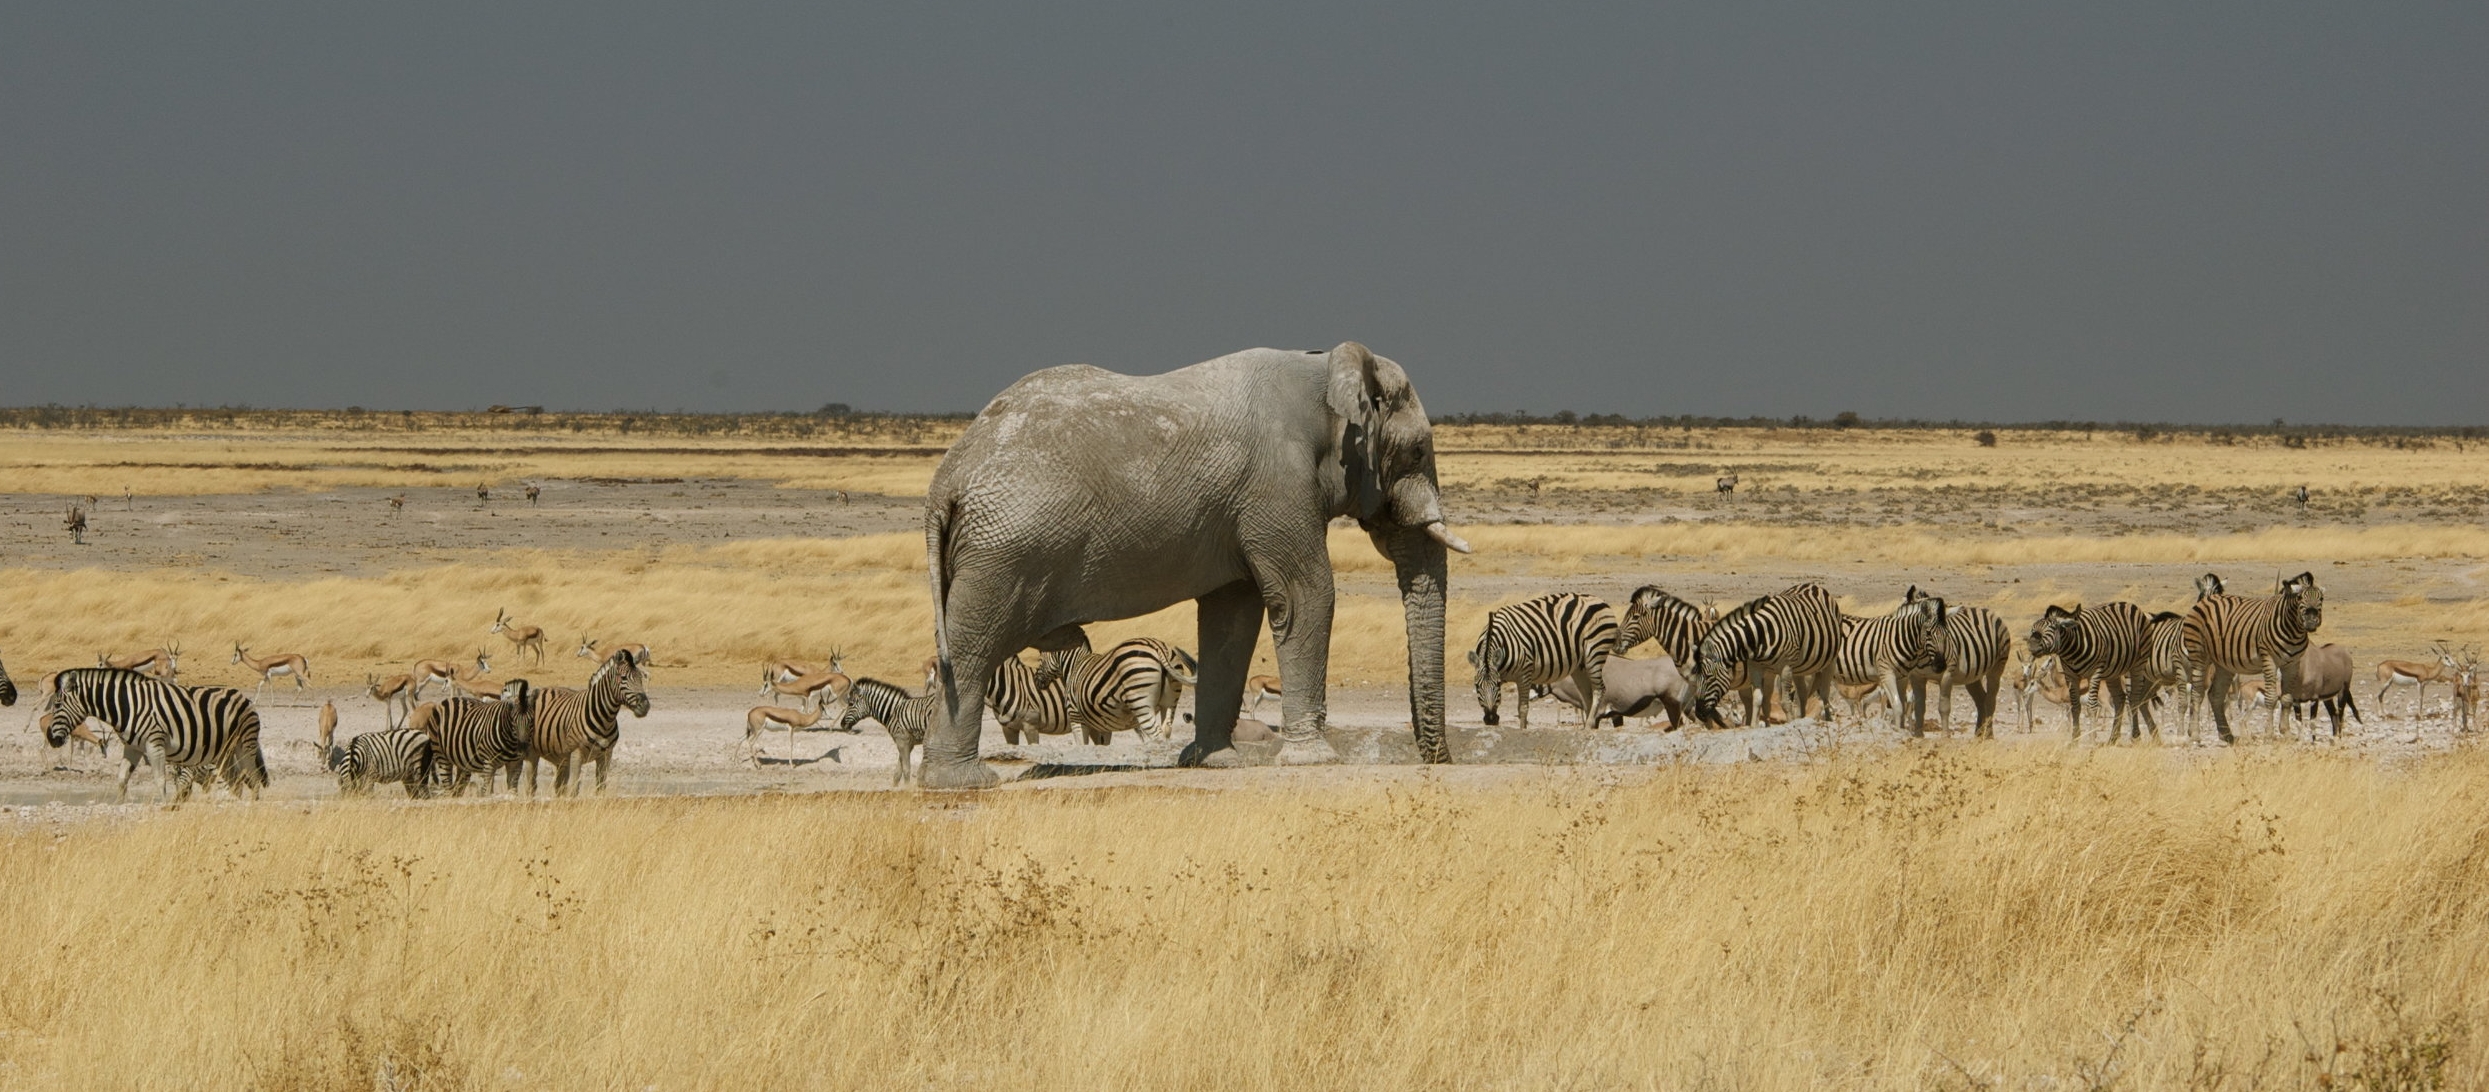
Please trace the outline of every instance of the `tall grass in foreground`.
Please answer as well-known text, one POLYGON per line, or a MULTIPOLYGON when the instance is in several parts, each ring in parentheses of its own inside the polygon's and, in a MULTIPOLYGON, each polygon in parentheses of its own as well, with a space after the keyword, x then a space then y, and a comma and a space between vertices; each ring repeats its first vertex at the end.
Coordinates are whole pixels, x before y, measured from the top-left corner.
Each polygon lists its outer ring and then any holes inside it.
POLYGON ((1481 783, 1458 771, 1355 784, 1330 771, 1238 773, 1232 792, 1039 790, 950 799, 907 794, 474 806, 214 807, 56 828, 20 820, 0 844, 0 1079, 12 1087, 423 1088, 957 1087, 1102 1088, 2409 1088, 2477 1086, 2488 1075, 2489 761, 2470 754, 2396 770, 2312 756, 2180 760, 2162 752, 2042 754, 1945 747, 1810 766, 1516 773, 1481 783))

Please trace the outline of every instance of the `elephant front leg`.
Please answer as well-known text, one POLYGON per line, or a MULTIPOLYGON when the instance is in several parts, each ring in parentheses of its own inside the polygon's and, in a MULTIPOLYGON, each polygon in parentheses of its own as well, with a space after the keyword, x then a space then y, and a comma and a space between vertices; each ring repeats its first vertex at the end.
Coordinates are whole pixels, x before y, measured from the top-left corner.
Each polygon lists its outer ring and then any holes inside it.
POLYGON ((1282 694, 1283 722, 1278 762, 1283 765, 1330 764, 1341 760, 1336 748, 1323 736, 1327 723, 1327 655, 1333 616, 1333 590, 1328 584, 1329 574, 1325 571, 1321 585, 1308 581, 1283 591, 1283 598, 1264 603, 1273 621, 1272 629, 1282 676, 1286 681, 1282 694))
POLYGON ((1236 582, 1198 599, 1199 668, 1193 741, 1182 752, 1179 763, 1186 766, 1230 767, 1245 764, 1232 745, 1233 729, 1242 707, 1244 685, 1264 620, 1264 606, 1259 589, 1249 582, 1236 582))

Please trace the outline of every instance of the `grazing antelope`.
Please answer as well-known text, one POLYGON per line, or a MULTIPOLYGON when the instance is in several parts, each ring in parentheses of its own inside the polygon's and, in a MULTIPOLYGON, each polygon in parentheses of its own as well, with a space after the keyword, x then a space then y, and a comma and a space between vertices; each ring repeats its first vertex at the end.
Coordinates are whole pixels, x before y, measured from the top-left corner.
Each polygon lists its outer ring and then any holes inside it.
POLYGON ((1740 476, 1733 473, 1715 478, 1715 493, 1722 495, 1732 495, 1740 480, 1740 476))
MULTIPOLYGON (((787 737, 787 756, 790 763, 795 761, 793 735, 799 729, 813 729, 821 720, 830 706, 824 703, 810 707, 809 713, 773 705, 752 707, 747 713, 746 746, 750 753, 750 764, 757 769, 760 763, 759 737, 761 732, 773 725, 783 729, 787 737)), ((836 730, 860 733, 861 729, 850 725, 825 730, 836 730)))
POLYGON ((1248 716, 1256 713, 1261 702, 1266 698, 1283 698, 1281 677, 1274 675, 1255 675, 1248 679, 1245 686, 1245 692, 1251 700, 1247 710, 1248 716))
POLYGON ((2385 695, 2396 686, 2407 685, 2416 687, 2414 716, 2420 715, 2425 706, 2425 687, 2432 683, 2452 684, 2461 670, 2455 656, 2442 641, 2433 643, 2432 649, 2437 657, 2437 662, 2428 664, 2399 660, 2383 660, 2377 664, 2375 675, 2380 686, 2377 708, 2382 712, 2385 695))
POLYGON ((530 505, 535 505, 539 502, 540 494, 540 487, 535 483, 531 481, 524 484, 524 497, 530 505))
POLYGON ((412 665, 409 673, 414 681, 413 699, 420 700, 422 689, 435 683, 450 684, 461 677, 470 679, 490 673, 489 656, 479 648, 474 657, 474 670, 470 672, 456 662, 443 660, 421 660, 412 665))
POLYGON ((143 653, 120 656, 100 655, 96 666, 138 671, 163 681, 171 682, 177 679, 179 658, 181 651, 179 643, 175 642, 168 647, 161 647, 143 653))
MULTIPOLYGON (((627 650, 631 652, 637 665, 644 670, 650 666, 653 654, 649 646, 643 642, 622 642, 615 645, 616 650, 627 650)), ((600 658, 602 654, 599 647, 604 642, 583 635, 579 644, 574 650, 574 657, 586 659, 600 658)), ((788 678, 800 677, 801 672, 788 678)))
MULTIPOLYGON (((267 658, 250 657, 246 647, 236 642, 232 663, 247 666, 260 675, 259 691, 280 676, 292 676, 299 692, 308 686, 307 660, 298 653, 283 653, 267 658)), ((255 691, 254 701, 258 701, 258 692, 255 691)))
POLYGON ((375 700, 382 702, 389 728, 398 728, 403 726, 406 715, 413 703, 414 675, 402 673, 384 679, 367 672, 367 693, 375 700))
POLYGON ((85 532, 87 528, 87 518, 84 510, 73 504, 67 511, 64 526, 72 535, 74 544, 83 545, 85 532))
POLYGON ((545 641, 545 632, 540 626, 516 624, 507 614, 506 609, 497 610, 497 619, 488 631, 488 635, 501 634, 512 643, 518 653, 532 656, 535 663, 542 663, 545 641))

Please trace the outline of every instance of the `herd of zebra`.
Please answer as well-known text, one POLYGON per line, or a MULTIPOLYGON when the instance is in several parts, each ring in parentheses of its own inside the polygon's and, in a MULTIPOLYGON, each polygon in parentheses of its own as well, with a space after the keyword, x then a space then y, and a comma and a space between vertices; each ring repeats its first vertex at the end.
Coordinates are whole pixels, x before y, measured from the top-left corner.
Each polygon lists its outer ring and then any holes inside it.
MULTIPOLYGON (((593 761, 600 792, 619 736, 619 710, 648 714, 644 656, 634 647, 606 654, 581 687, 540 687, 512 678, 488 697, 469 692, 430 702, 405 701, 403 721, 337 743, 335 703, 322 704, 317 742, 325 768, 337 775, 342 791, 357 794, 379 784, 402 783, 410 796, 423 797, 442 785, 459 794, 479 775, 488 793, 497 773, 516 791, 523 765, 532 796, 542 764, 555 767, 555 794, 576 794, 575 774, 593 761)), ((179 802, 222 781, 236 795, 256 799, 270 782, 254 697, 232 687, 182 685, 170 672, 103 666, 60 670, 43 678, 38 724, 46 743, 56 748, 81 740, 102 749, 106 741, 85 727, 91 721, 104 725, 121 745, 125 764, 118 786, 122 800, 141 763, 157 770, 159 798, 179 802)), ((0 664, 0 705, 14 705, 18 692, 0 664)))
MULTIPOLYGON (((1890 707, 1896 728, 1916 737, 1924 731, 1926 686, 1939 686, 1938 725, 1949 729, 1953 687, 1966 687, 1976 706, 1974 734, 1989 739, 2011 651, 2010 631, 1991 610, 1952 605, 1913 586, 1890 615, 1847 616, 1822 586, 1808 582, 1744 603, 1722 615, 1647 585, 1633 592, 1621 617, 1607 602, 1573 592, 1546 595, 1494 610, 1470 657, 1484 722, 1495 726, 1503 687, 1514 686, 1523 728, 1531 696, 1546 692, 1584 709, 1587 720, 1624 717, 1661 704, 1676 727, 1683 711, 1712 728, 1729 726, 1724 704, 1735 694, 1745 723, 1755 723, 1758 697, 1766 710, 1787 691, 1799 710, 1826 710, 1836 686, 1856 705, 1872 694, 1890 707), (1621 657, 1644 641, 1655 641, 1663 655, 1648 661, 1621 657)), ((2301 573, 2264 596, 2229 595, 2213 573, 2197 581, 2197 599, 2188 611, 2150 614, 2128 601, 2048 607, 2025 634, 2024 703, 2055 674, 2067 702, 2072 739, 2081 739, 2083 709, 2105 690, 2111 741, 2161 735, 2153 707, 2162 693, 2185 694, 2190 727, 2199 707, 2209 706, 2221 741, 2232 742, 2228 701, 2242 681, 2272 698, 2275 735, 2286 707, 2295 715, 2321 704, 2339 736, 2343 711, 2358 715, 2350 696, 2348 653, 2327 644, 2310 656, 2311 637, 2322 624, 2323 592, 2312 573, 2301 573)), ((2441 646, 2439 666, 2386 661, 2377 672, 2383 686, 2444 679, 2454 687, 2460 727, 2466 730, 2478 687, 2475 658, 2458 661, 2441 646)))

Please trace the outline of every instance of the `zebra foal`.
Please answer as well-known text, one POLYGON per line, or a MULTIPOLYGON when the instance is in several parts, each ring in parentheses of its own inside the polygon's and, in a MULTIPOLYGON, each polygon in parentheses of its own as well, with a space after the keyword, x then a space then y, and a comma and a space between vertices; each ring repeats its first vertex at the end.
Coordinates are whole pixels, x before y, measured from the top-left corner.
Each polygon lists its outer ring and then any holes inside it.
POLYGON ((409 797, 420 799, 430 797, 433 771, 433 751, 430 737, 421 732, 395 727, 357 734, 342 746, 334 744, 333 706, 324 706, 317 741, 324 767, 338 777, 341 795, 362 795, 380 783, 403 783, 409 797))
POLYGON ((1576 593, 1552 593, 1490 611, 1483 631, 1468 657, 1475 674, 1474 685, 1485 725, 1497 726, 1502 686, 1514 685, 1519 728, 1528 729, 1528 704, 1533 688, 1549 688, 1559 679, 1571 678, 1584 699, 1585 727, 1592 725, 1604 699, 1604 666, 1619 646, 1620 627, 1613 609, 1602 600, 1576 593))
MULTIPOLYGON (((2283 581, 2275 595, 2255 597, 2208 593, 2196 602, 2183 619, 2182 642, 2192 666, 2206 674, 2206 691, 2221 742, 2234 743, 2225 703, 2235 676, 2253 673, 2261 678, 2265 694, 2281 695, 2282 669, 2305 653, 2311 637, 2322 624, 2323 593, 2311 571, 2283 581)), ((2283 701, 2274 702, 2272 730, 2277 736, 2282 730, 2283 701)))
POLYGON ((840 721, 840 730, 855 731, 862 720, 871 719, 882 724, 898 751, 893 786, 905 785, 911 775, 911 756, 921 744, 940 707, 941 698, 938 689, 919 696, 911 696, 902 688, 874 678, 857 678, 847 696, 847 708, 840 721))

